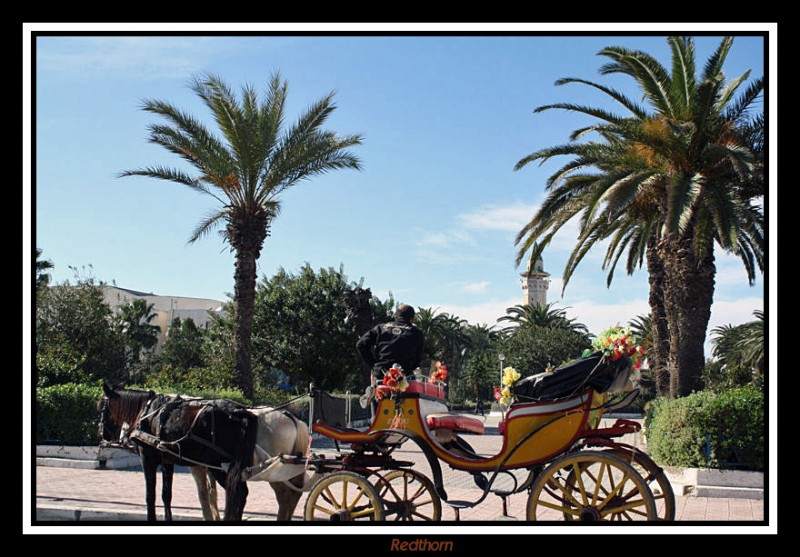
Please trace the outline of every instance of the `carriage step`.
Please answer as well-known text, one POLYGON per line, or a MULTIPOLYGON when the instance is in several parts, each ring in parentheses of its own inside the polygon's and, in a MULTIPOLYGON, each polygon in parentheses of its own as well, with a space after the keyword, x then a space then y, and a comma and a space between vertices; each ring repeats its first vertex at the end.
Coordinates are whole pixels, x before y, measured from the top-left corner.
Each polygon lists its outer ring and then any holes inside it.
POLYGON ((469 508, 474 507, 476 503, 472 501, 456 500, 449 500, 445 502, 450 506, 456 508, 469 508))

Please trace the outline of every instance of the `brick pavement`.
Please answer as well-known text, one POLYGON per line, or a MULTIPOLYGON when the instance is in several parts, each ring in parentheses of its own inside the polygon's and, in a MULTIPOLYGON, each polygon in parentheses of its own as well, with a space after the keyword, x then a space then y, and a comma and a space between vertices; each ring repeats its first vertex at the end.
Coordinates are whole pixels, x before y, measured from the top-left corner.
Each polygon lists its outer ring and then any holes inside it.
MULTIPOLYGON (((138 469, 115 470, 105 469, 99 470, 37 466, 31 481, 35 497, 32 512, 38 513, 33 526, 45 526, 50 524, 95 521, 141 521, 145 518, 144 479, 138 469)), ((676 496, 676 522, 686 525, 734 522, 738 525, 765 526, 764 500, 676 496)), ((481 504, 460 511, 461 521, 471 524, 479 522, 504 525, 525 520, 527 493, 509 496, 507 509, 510 517, 503 517, 501 499, 491 494, 481 504)), ((194 482, 190 474, 179 469, 174 478, 172 507, 175 520, 202 520, 194 482)), ((276 521, 277 505, 270 486, 262 482, 248 482, 249 494, 244 518, 250 523, 276 521)), ((482 494, 467 473, 451 469, 443 462, 444 485, 450 500, 475 500, 482 494)), ((478 453, 488 455, 497 454, 502 442, 495 428, 489 427, 485 436, 465 436, 478 453)), ((411 442, 394 452, 397 460, 415 460, 414 468, 427 475, 429 469, 420 452, 411 442)), ((442 520, 456 526, 454 509, 442 503, 442 520)), ((316 452, 332 451, 327 439, 315 439, 313 447, 316 452)), ((295 526, 302 526, 304 495, 294 515, 295 526)), ((224 490, 219 489, 219 507, 224 508, 224 490)), ((159 517, 164 516, 159 492, 158 501, 159 517)))

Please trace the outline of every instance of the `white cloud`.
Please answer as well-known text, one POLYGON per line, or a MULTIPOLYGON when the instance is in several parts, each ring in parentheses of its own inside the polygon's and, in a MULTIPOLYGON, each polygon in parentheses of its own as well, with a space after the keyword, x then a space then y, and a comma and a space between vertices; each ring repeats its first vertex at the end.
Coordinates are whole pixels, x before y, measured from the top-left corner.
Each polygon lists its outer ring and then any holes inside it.
POLYGON ((473 229, 506 231, 517 232, 528 222, 538 209, 537 205, 518 203, 504 206, 494 205, 487 205, 465 214, 457 215, 456 220, 460 225, 473 229))
POLYGON ((465 284, 461 286, 460 290, 463 292, 475 294, 476 293, 481 293, 486 292, 491 283, 488 281, 479 281, 465 284))
POLYGON ((38 38, 37 62, 41 68, 84 78, 95 76, 106 77, 111 74, 124 72, 126 76, 141 79, 159 79, 178 76, 182 78, 196 71, 200 71, 210 58, 215 55, 224 44, 207 37, 112 36, 106 37, 42 37, 38 38))
POLYGON ((476 325, 483 324, 489 326, 495 325, 498 318, 504 315, 506 309, 520 303, 519 298, 504 300, 493 300, 477 304, 465 305, 441 305, 440 311, 456 316, 467 321, 471 324, 476 325))
POLYGON ((733 301, 716 301, 712 306, 711 316, 709 325, 709 329, 724 325, 738 325, 755 320, 754 311, 764 309, 764 299, 757 297, 749 297, 733 301))

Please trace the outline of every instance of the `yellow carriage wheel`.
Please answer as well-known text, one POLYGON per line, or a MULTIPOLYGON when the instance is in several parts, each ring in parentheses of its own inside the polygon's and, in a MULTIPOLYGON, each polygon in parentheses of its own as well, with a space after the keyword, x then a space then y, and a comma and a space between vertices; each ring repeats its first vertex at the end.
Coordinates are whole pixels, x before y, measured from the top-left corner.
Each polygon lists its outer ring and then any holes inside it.
POLYGON ((607 452, 593 451, 582 451, 561 456, 543 470, 532 486, 527 508, 527 519, 531 521, 610 521, 615 522, 656 520, 656 506, 651 490, 640 474, 627 462, 607 452))
POLYGON ((386 521, 441 521, 441 501, 436 493, 434 485, 428 478, 413 470, 395 470, 383 476, 375 484, 379 497, 383 500, 385 511, 386 521))
POLYGON ((641 453, 631 453, 625 450, 609 449, 608 452, 617 456, 631 464, 644 479, 650 488, 656 505, 656 520, 667 521, 673 521, 675 517, 676 507, 674 492, 664 470, 657 465, 648 455, 641 453))
POLYGON ((372 484, 365 478, 353 472, 343 471, 331 474, 322 478, 310 491, 306 503, 304 517, 306 521, 321 521, 340 522, 363 521, 384 521, 384 511, 381 499, 372 484))

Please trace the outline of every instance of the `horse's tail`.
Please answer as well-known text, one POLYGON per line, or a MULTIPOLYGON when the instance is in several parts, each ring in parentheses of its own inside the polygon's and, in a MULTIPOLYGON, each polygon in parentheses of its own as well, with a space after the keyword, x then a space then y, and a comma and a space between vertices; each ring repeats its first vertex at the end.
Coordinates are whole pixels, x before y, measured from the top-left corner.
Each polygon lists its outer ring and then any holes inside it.
POLYGON ((307 425, 304 421, 296 420, 297 432, 297 436, 295 441, 294 450, 295 454, 300 454, 307 456, 310 449, 310 433, 307 425))
POLYGON ((233 457, 227 472, 226 483, 226 500, 224 521, 241 520, 248 493, 246 482, 242 480, 243 472, 251 465, 256 444, 258 429, 258 418, 246 410, 238 414, 241 419, 241 437, 234 450, 233 457))

